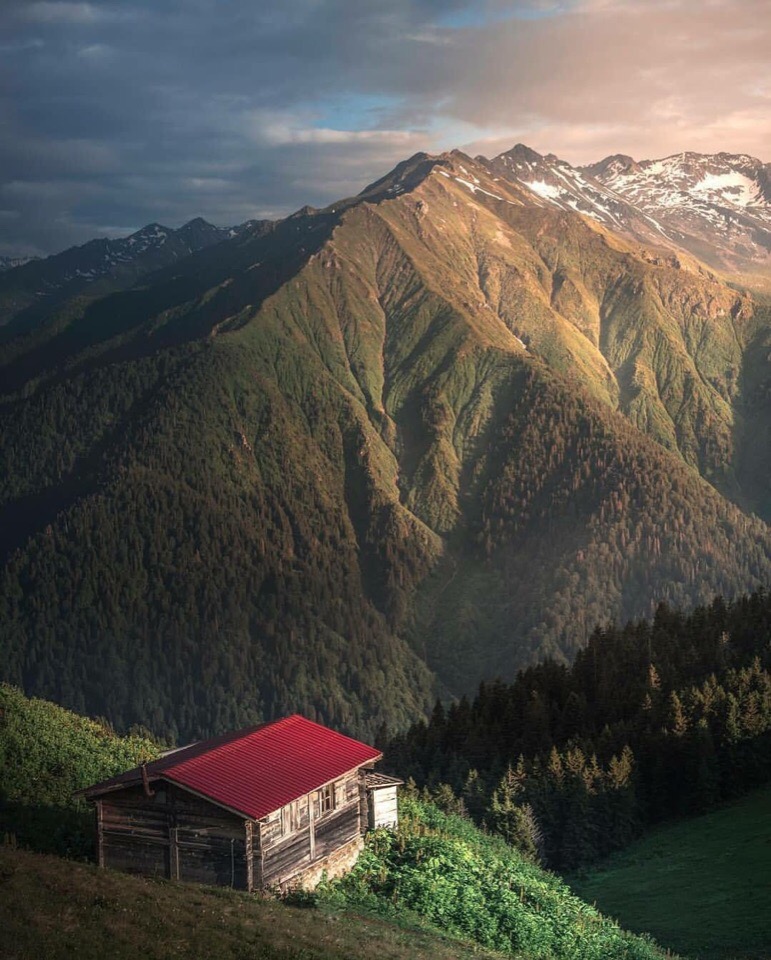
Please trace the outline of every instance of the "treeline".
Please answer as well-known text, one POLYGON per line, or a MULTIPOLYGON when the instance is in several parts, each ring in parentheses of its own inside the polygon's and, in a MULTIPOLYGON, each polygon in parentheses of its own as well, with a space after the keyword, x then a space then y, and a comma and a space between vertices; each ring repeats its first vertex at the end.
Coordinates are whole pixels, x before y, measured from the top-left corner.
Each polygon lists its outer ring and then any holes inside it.
POLYGON ((595 623, 653 617, 658 600, 680 608, 710 603, 715 595, 733 596, 771 583, 771 544, 768 527, 756 518, 744 515, 670 455, 597 402, 532 368, 524 373, 499 407, 506 410, 475 465, 468 510, 467 544, 458 558, 452 555, 430 601, 436 606, 430 628, 416 634, 415 645, 426 643, 429 663, 452 691, 472 696, 479 682, 498 676, 512 683, 518 669, 548 657, 569 662, 587 642, 595 623))
POLYGON ((428 723, 415 723, 405 735, 393 737, 384 749, 390 768, 413 780, 447 809, 464 812, 560 870, 574 868, 626 844, 645 826, 672 816, 695 813, 759 785, 771 778, 771 594, 761 591, 729 603, 720 598, 688 615, 661 604, 653 620, 596 629, 570 668, 550 660, 521 672, 514 683, 484 682, 472 702, 464 698, 446 709, 438 702, 428 723))

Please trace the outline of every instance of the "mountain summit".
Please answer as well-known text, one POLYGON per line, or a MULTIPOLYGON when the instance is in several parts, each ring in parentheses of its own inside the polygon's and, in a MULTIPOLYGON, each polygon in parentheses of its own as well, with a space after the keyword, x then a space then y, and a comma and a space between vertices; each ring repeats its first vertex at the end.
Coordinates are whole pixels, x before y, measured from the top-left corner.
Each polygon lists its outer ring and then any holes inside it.
POLYGON ((660 160, 638 162, 626 155, 614 155, 579 169, 552 155, 542 156, 521 144, 491 160, 476 158, 499 175, 523 184, 551 205, 576 211, 641 242, 653 243, 692 255, 712 267, 750 284, 765 287, 771 268, 771 166, 747 155, 682 153, 660 160))
POLYGON ((671 240, 717 268, 733 274, 768 274, 771 270, 771 166, 747 155, 681 153, 661 160, 640 162, 624 167, 604 162, 586 170, 605 185, 660 222, 671 240))
MULTIPOLYGON (((424 712, 437 689, 469 692, 481 677, 506 676, 547 653, 569 659, 598 620, 647 615, 661 599, 688 604, 766 584, 771 576, 769 436, 771 321, 766 306, 729 286, 679 246, 636 240, 622 218, 661 239, 661 230, 618 192, 553 157, 518 149, 490 161, 462 154, 416 155, 353 197, 270 224, 255 224, 145 274, 125 289, 53 300, 5 327, 0 358, 1 661, 6 680, 125 726, 138 721, 180 736, 199 736, 294 710, 361 734, 402 726, 424 712)), ((143 238, 161 245, 162 228, 151 226, 143 238)))
POLYGON ((94 297, 131 285, 144 275, 227 238, 230 232, 216 227, 197 217, 176 230, 153 222, 126 237, 117 239, 98 239, 43 259, 36 258, 7 265, 0 273, 0 328, 25 311, 32 310, 35 316, 44 315, 47 311, 71 298, 81 294, 94 297))

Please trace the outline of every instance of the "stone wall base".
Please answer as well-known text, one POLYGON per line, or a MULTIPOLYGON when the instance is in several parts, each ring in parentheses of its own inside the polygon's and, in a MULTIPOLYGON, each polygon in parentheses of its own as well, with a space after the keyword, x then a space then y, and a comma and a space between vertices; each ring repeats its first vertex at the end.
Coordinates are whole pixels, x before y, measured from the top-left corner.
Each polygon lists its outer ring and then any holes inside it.
POLYGON ((324 859, 315 862, 305 870, 295 875, 281 885, 282 889, 300 889, 310 891, 314 889, 326 874, 327 879, 335 879, 347 873, 355 864, 364 845, 363 837, 357 837, 341 847, 324 859))

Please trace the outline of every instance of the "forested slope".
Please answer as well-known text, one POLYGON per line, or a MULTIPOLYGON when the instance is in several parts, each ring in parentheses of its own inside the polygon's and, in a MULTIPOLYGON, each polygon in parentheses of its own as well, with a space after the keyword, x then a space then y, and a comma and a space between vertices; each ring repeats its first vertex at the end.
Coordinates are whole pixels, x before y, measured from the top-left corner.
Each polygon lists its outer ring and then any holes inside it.
MULTIPOLYGON (((294 710, 369 737, 384 723, 395 730, 424 713, 434 696, 436 675, 453 691, 470 690, 483 676, 507 675, 546 653, 570 658, 599 619, 643 615, 661 598, 688 603, 763 585, 771 573, 771 539, 766 525, 727 502, 684 461, 633 427, 614 397, 614 373, 586 335, 550 306, 535 310, 554 278, 543 249, 548 234, 566 229, 562 212, 550 219, 512 188, 498 198, 468 188, 461 159, 417 157, 355 199, 321 212, 303 211, 269 229, 241 235, 154 274, 144 285, 93 303, 70 303, 3 348, 0 406, 0 488, 5 564, 0 575, 3 676, 26 689, 126 726, 139 722, 183 740, 294 710), (538 316, 553 334, 528 350, 516 317, 535 325, 538 316), (491 296, 491 276, 524 298, 491 296)), ((609 288, 626 263, 653 285, 658 269, 577 219, 575 246, 590 252, 598 243, 612 264, 581 268, 609 288)))
POLYGON ((761 592, 727 604, 721 597, 688 615, 662 604, 651 621, 596 628, 570 668, 549 660, 521 672, 513 683, 483 682, 472 702, 465 698, 445 709, 438 703, 428 724, 420 723, 383 746, 388 764, 402 776, 410 775, 450 809, 465 809, 475 819, 539 855, 554 867, 569 870, 627 844, 641 830, 660 820, 697 813, 771 780, 771 594, 761 592))

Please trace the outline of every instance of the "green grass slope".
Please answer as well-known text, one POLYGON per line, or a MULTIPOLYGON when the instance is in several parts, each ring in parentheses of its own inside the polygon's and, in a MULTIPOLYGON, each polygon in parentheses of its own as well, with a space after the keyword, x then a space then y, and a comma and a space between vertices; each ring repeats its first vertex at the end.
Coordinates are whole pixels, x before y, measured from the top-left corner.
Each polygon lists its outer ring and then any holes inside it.
POLYGON ((576 896, 556 875, 546 872, 501 840, 482 833, 467 820, 440 812, 435 806, 404 797, 400 800, 400 823, 397 832, 377 831, 369 835, 367 845, 352 873, 319 893, 320 903, 365 907, 392 918, 404 909, 412 911, 451 934, 470 937, 482 945, 521 957, 633 960, 652 960, 662 954, 649 938, 628 934, 576 896))
POLYGON ((0 683, 0 835, 9 843, 38 851, 80 857, 94 855, 93 812, 84 801, 73 800, 74 792, 157 756, 161 747, 140 731, 121 738, 106 724, 80 716, 47 701, 27 698, 16 688, 0 683))
POLYGON ((556 877, 541 870, 504 843, 481 834, 468 822, 441 814, 436 808, 405 799, 399 833, 373 832, 353 874, 302 901, 318 909, 295 910, 229 891, 137 878, 21 849, 56 850, 82 856, 87 848, 80 842, 86 805, 72 799, 71 791, 153 755, 159 747, 139 736, 117 737, 105 726, 43 701, 26 699, 18 690, 0 686, 0 833, 6 840, 0 851, 0 912, 4 957, 149 956, 263 957, 267 960, 351 957, 444 957, 491 956, 488 949, 545 960, 579 960, 609 956, 652 960, 660 955, 646 939, 628 935, 578 899, 556 877))
POLYGON ((596 869, 569 881, 576 893, 633 930, 651 932, 661 942, 686 955, 711 960, 767 960, 771 953, 771 790, 767 787, 733 804, 693 819, 658 828, 596 869))
POLYGON ((367 960, 467 960, 501 956, 407 920, 400 924, 336 910, 318 911, 291 907, 226 890, 153 880, 100 870, 96 867, 23 851, 0 847, 0 923, 2 927, 2 954, 5 960, 63 960, 74 957, 84 960, 134 960, 138 956, 159 960, 175 957, 208 960, 367 960))

